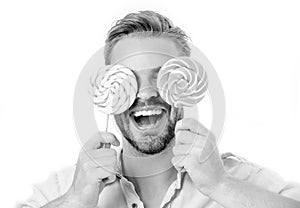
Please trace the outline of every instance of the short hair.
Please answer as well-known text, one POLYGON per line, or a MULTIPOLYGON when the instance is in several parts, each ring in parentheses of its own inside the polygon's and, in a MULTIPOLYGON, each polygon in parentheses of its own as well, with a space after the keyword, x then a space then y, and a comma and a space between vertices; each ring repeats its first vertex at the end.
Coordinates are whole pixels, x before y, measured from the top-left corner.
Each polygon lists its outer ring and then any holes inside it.
POLYGON ((190 39, 183 30, 176 26, 166 17, 156 12, 149 10, 144 11, 140 11, 136 13, 132 13, 128 14, 123 18, 117 21, 113 27, 108 31, 107 38, 105 41, 104 56, 106 65, 110 64, 111 53, 113 48, 116 44, 120 40, 125 37, 134 37, 138 36, 149 37, 164 37, 172 39, 182 51, 182 55, 190 56, 191 50, 188 44, 188 40, 190 39))

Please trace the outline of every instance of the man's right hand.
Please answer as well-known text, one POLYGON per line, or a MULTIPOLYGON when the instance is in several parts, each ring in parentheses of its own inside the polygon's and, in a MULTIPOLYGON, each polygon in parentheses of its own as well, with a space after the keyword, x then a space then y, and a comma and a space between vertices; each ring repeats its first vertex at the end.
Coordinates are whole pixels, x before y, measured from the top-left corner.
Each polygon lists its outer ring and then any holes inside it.
POLYGON ((118 140, 112 133, 104 132, 98 132, 86 143, 80 152, 72 185, 70 189, 68 190, 67 195, 68 200, 72 202, 80 207, 91 208, 95 208, 98 203, 99 195, 105 186, 116 181, 117 161, 117 154, 115 150, 110 148, 104 148, 104 145, 108 143, 115 146, 119 146, 120 142, 118 140))

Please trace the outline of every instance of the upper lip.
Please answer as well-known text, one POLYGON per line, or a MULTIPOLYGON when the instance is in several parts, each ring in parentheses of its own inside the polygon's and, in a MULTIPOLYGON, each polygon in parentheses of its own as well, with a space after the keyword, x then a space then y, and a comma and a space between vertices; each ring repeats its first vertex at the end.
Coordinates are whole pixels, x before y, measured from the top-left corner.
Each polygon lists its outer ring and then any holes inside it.
POLYGON ((132 109, 129 114, 131 115, 135 112, 139 111, 154 110, 161 109, 165 111, 166 111, 166 108, 162 106, 142 106, 144 107, 140 107, 132 109))

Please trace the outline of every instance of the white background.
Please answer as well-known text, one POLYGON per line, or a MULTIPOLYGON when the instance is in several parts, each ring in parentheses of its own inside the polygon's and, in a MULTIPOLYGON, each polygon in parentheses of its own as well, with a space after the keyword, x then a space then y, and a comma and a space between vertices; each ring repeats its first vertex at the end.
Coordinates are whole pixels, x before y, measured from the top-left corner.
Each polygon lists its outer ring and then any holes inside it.
POLYGON ((194 1, 198 4, 187 1, 169 1, 153 0, 152 3, 135 1, 1 1, 0 6, 1 37, 0 44, 0 135, 1 142, 0 157, 0 189, 1 207, 12 207, 17 201, 21 201, 31 195, 31 187, 33 183, 44 181, 51 172, 75 163, 80 148, 73 125, 72 112, 73 93, 78 76, 84 65, 95 52, 104 45, 106 33, 115 21, 130 12, 151 9, 167 16, 177 25, 187 32, 193 42, 209 59, 218 73, 224 88, 227 106, 226 116, 226 125, 220 146, 221 152, 230 151, 277 172, 286 179, 300 182, 299 150, 300 142, 300 86, 300 56, 300 6, 298 1, 194 1))

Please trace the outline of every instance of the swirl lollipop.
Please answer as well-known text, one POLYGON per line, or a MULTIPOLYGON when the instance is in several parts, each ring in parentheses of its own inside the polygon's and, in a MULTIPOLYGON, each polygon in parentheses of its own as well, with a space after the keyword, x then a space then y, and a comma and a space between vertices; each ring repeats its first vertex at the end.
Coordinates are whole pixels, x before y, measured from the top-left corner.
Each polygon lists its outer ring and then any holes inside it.
MULTIPOLYGON (((158 74, 157 83, 158 88, 161 96, 167 103, 176 107, 180 107, 185 106, 190 107, 196 104, 202 100, 204 96, 207 89, 208 85, 207 75, 200 63, 190 57, 182 56, 183 57, 173 58, 167 61, 161 68, 158 74)), ((184 167, 183 167, 178 171, 182 172, 186 171, 184 167)), ((207 160, 214 151, 212 151, 207 158, 200 162, 207 160)), ((177 163, 184 159, 183 156, 177 163)), ((195 137, 193 142, 195 142, 196 142, 195 137)), ((191 150, 190 148, 187 152, 191 150)), ((192 146, 195 144, 193 143, 192 146)))
POLYGON ((181 56, 183 57, 173 58, 167 61, 161 68, 158 74, 157 83, 158 88, 161 96, 167 103, 176 107, 185 106, 191 107, 196 104, 202 100, 206 91, 208 83, 207 76, 201 64, 189 57, 181 56))
POLYGON ((93 100, 94 104, 99 111, 103 113, 107 114, 106 131, 108 131, 108 127, 109 115, 115 114, 119 114, 127 110, 131 106, 134 101, 136 97, 137 89, 137 82, 135 76, 132 71, 128 68, 124 66, 120 65, 108 65, 99 70, 94 80, 90 80, 93 88, 93 100))
POLYGON ((135 99, 137 91, 137 84, 135 76, 132 71, 128 68, 124 66, 120 65, 115 65, 111 66, 109 65, 98 73, 95 79, 93 84, 94 92, 94 97, 93 101, 98 110, 109 115, 114 114, 119 114, 127 110, 131 106, 135 99))
MULTIPOLYGON (((93 100, 94 104, 98 110, 106 114, 107 114, 106 131, 108 133, 108 127, 109 115, 115 114, 119 114, 127 110, 131 106, 134 101, 136 97, 137 89, 137 82, 135 76, 132 71, 128 68, 124 66, 120 65, 108 65, 99 70, 95 78, 90 80, 90 83, 93 89, 93 100)), ((106 143, 108 144, 104 144, 104 148, 110 148, 110 144, 106 143)), ((120 179, 121 177, 120 173, 115 172, 116 176, 120 179)))

